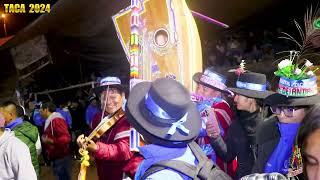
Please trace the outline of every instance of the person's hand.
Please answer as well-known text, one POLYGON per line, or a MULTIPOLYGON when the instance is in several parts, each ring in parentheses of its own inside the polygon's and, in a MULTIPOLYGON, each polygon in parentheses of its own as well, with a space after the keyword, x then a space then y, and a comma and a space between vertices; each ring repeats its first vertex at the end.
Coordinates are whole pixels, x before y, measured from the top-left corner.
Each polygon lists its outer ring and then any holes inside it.
POLYGON ((206 125, 206 131, 209 137, 216 138, 220 135, 220 130, 218 122, 216 115, 216 114, 213 108, 209 108, 211 109, 207 112, 209 113, 208 118, 206 125))
POLYGON ((82 134, 83 135, 80 135, 77 139, 77 143, 79 147, 87 150, 90 152, 94 152, 97 151, 98 147, 94 141, 90 140, 82 134))
POLYGON ((85 143, 83 147, 90 152, 96 152, 98 148, 98 147, 94 141, 90 140, 86 137, 85 139, 85 143))
POLYGON ((45 144, 53 144, 54 143, 53 139, 50 138, 46 136, 42 136, 42 142, 45 144))
POLYGON ((80 149, 85 142, 85 137, 82 133, 79 137, 78 135, 77 141, 78 147, 79 145, 80 149))

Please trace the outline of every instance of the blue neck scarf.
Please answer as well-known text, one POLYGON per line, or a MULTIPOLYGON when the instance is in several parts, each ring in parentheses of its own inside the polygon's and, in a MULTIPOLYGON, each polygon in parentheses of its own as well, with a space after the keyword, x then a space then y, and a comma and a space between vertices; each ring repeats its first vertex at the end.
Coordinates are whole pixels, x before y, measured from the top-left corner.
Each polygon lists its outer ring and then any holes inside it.
POLYGON ((15 120, 11 122, 7 125, 6 126, 5 128, 7 128, 11 130, 15 128, 17 126, 23 123, 23 119, 22 118, 19 118, 15 119, 15 120))
POLYGON ((265 173, 277 172, 283 174, 287 174, 288 172, 290 162, 290 158, 292 154, 292 148, 294 145, 295 140, 297 132, 300 126, 300 123, 278 123, 279 130, 281 135, 279 142, 277 146, 270 157, 265 167, 265 173))
POLYGON ((156 163, 164 160, 168 160, 177 158, 181 156, 186 152, 187 148, 188 147, 180 148, 171 148, 150 144, 151 145, 146 145, 139 148, 140 155, 141 154, 144 158, 144 159, 141 164, 140 164, 135 176, 135 180, 140 180, 140 179, 143 175, 152 165, 156 163))
MULTIPOLYGON (((196 107, 197 105, 197 108, 200 113, 200 114, 205 110, 212 107, 214 104, 222 102, 222 98, 221 97, 217 97, 211 99, 197 102, 196 107)), ((216 162, 216 154, 214 150, 210 144, 206 144, 198 143, 201 148, 206 155, 209 156, 210 154, 212 160, 215 162, 216 162)), ((201 117, 202 119, 202 127, 199 134, 198 138, 202 138, 202 140, 199 140, 204 142, 204 137, 208 137, 207 133, 206 132, 206 127, 207 117, 201 117)), ((224 134, 224 130, 220 124, 219 122, 220 134, 222 137, 224 134)))

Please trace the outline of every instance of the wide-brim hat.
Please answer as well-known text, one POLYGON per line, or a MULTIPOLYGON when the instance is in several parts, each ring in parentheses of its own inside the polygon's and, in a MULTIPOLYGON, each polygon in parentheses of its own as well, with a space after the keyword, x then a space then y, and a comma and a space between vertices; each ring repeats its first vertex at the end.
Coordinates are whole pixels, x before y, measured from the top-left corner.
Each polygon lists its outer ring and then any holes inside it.
POLYGON ((307 97, 296 97, 286 96, 278 93, 274 93, 276 94, 271 95, 264 100, 264 101, 267 105, 274 106, 310 106, 320 103, 320 95, 316 95, 307 97))
POLYGON ((225 77, 221 74, 213 70, 213 68, 207 68, 203 73, 201 72, 195 73, 193 76, 193 80, 198 83, 213 89, 220 91, 220 92, 229 94, 231 93, 227 90, 226 81, 227 81, 225 77))
POLYGON ((152 82, 141 82, 134 86, 130 93, 126 106, 126 113, 128 121, 149 143, 170 147, 180 147, 184 146, 195 139, 199 134, 201 126, 201 121, 199 113, 194 103, 190 99, 190 95, 187 89, 177 81, 166 78, 160 78, 152 82))
POLYGON ((100 93, 108 89, 108 87, 111 88, 115 88, 121 91, 122 92, 126 92, 126 86, 122 84, 120 79, 117 77, 105 77, 101 79, 98 85, 98 86, 93 89, 95 94, 97 95, 102 94, 100 93))
POLYGON ((236 80, 236 87, 234 88, 228 88, 228 89, 237 94, 239 94, 247 97, 259 99, 263 99, 275 93, 267 90, 267 82, 266 77, 264 74, 252 72, 245 72, 239 75, 237 82, 236 80))

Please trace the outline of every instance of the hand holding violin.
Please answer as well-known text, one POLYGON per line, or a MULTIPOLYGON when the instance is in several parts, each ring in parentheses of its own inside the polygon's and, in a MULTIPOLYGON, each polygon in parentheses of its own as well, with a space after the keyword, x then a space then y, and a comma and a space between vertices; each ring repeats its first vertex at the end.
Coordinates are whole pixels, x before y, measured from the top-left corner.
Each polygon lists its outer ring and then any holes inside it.
POLYGON ((87 150, 90 152, 94 152, 97 151, 98 147, 95 142, 89 139, 82 134, 83 135, 80 135, 77 139, 77 143, 79 147, 87 150))

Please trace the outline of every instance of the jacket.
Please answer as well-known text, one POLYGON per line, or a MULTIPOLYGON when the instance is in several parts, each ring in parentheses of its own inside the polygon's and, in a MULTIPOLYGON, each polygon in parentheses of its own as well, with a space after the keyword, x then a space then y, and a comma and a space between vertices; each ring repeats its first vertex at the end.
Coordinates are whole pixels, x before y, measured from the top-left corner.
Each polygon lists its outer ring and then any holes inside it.
MULTIPOLYGON (((271 117, 265 120, 264 121, 264 122, 260 124, 257 130, 257 139, 256 137, 257 145, 257 159, 254 165, 253 169, 253 173, 263 173, 265 169, 266 164, 276 148, 280 140, 281 134, 278 125, 278 118, 275 116, 271 116, 271 117)), ((298 178, 296 179, 303 179, 303 174, 299 174, 294 176, 298 178)))
POLYGON ((42 137, 47 137, 52 139, 53 140, 53 144, 44 144, 46 152, 47 155, 50 160, 60 159, 70 155, 70 149, 69 145, 71 141, 71 137, 68 130, 68 126, 66 122, 60 113, 54 112, 48 118, 45 123, 44 130, 42 137))
MULTIPOLYGON (((138 155, 134 155, 134 153, 130 151, 129 143, 130 127, 125 115, 124 115, 106 132, 98 139, 96 145, 98 146, 98 150, 93 154, 97 167, 98 174, 99 180, 108 180, 106 179, 115 180, 122 180, 124 173, 125 173, 131 177, 134 177, 135 172, 143 158, 138 155)), ((98 113, 93 120, 92 124, 94 128, 100 123, 101 119, 101 113, 98 113)))
POLYGON ((253 173, 263 173, 266 164, 273 151, 276 147, 279 141, 280 137, 280 132, 279 132, 277 124, 278 120, 276 116, 272 116, 264 121, 264 122, 260 124, 257 130, 256 142, 257 146, 257 159, 253 167, 253 173))
POLYGON ((24 123, 18 125, 11 130, 14 131, 16 137, 26 144, 28 146, 30 153, 33 166, 36 172, 38 177, 39 177, 40 173, 40 169, 39 165, 38 156, 36 148, 36 143, 38 139, 38 135, 39 135, 37 127, 26 121, 22 122, 24 123))
POLYGON ((244 176, 250 174, 255 160, 255 151, 253 148, 255 144, 255 135, 256 129, 259 123, 263 121, 263 118, 262 114, 258 112, 252 113, 241 111, 237 119, 233 121, 230 127, 226 136, 225 141, 220 135, 217 139, 211 138, 210 141, 212 146, 218 155, 226 162, 230 161, 237 157, 237 161, 238 163, 236 172, 235 179, 239 179, 244 176))
POLYGON ((10 131, 10 129, 6 129, 2 135, 0 135, 0 180, 36 180, 37 178, 34 168, 31 162, 31 158, 30 153, 27 146, 20 140, 18 138, 14 137, 14 132, 10 131))

